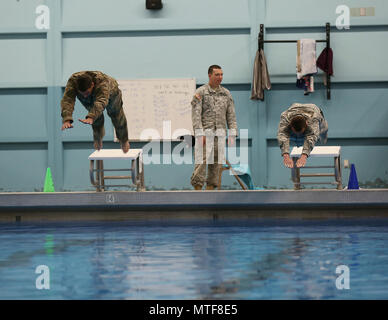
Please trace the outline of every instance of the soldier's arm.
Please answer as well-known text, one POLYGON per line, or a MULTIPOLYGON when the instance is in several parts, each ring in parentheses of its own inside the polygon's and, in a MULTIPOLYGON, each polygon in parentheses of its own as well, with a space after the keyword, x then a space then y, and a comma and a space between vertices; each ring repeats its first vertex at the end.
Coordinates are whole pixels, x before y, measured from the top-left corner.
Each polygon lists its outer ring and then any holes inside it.
POLYGON ((193 97, 192 102, 191 100, 192 112, 192 123, 195 137, 204 135, 202 124, 202 108, 203 98, 200 92, 198 90, 193 97))
POLYGON ((65 90, 64 95, 61 101, 61 114, 63 123, 68 122, 68 120, 71 124, 73 121, 72 114, 73 114, 76 95, 77 93, 77 89, 76 89, 73 81, 69 79, 66 86, 65 90))
POLYGON ((230 94, 228 104, 226 117, 229 130, 229 136, 233 136, 233 137, 237 136, 237 124, 235 111, 235 107, 233 99, 231 95, 230 94))
POLYGON ((108 81, 101 81, 95 89, 96 91, 96 98, 93 106, 86 117, 87 118, 91 118, 94 120, 101 116, 101 115, 108 104, 110 95, 109 85, 108 81))
POLYGON ((313 120, 306 130, 305 139, 302 151, 302 154, 307 154, 305 155, 309 156, 317 141, 319 137, 319 124, 318 120, 313 120))
POLYGON ((290 150, 290 136, 288 127, 289 123, 285 115, 282 114, 281 117, 278 128, 277 138, 279 146, 280 147, 282 156, 286 153, 289 154, 290 150))

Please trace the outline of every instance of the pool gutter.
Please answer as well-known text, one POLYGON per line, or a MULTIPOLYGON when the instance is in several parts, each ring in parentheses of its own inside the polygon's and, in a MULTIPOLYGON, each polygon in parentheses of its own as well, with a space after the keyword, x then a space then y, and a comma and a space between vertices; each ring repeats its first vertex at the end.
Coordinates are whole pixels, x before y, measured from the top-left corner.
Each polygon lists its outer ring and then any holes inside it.
POLYGON ((167 217, 173 215, 178 217, 183 216, 189 212, 193 215, 200 216, 200 212, 211 214, 217 213, 218 216, 235 215, 246 213, 273 216, 274 212, 278 215, 290 215, 290 213, 325 212, 330 215, 347 212, 353 214, 362 212, 363 215, 376 214, 388 216, 388 189, 343 190, 342 191, 324 189, 299 191, 289 190, 271 190, 249 191, 230 190, 226 191, 155 191, 137 192, 133 191, 93 192, 13 193, 0 193, 0 220, 14 220, 23 217, 31 217, 49 213, 53 217, 67 212, 67 216, 81 215, 91 217, 93 213, 111 217, 115 216, 128 217, 140 212, 150 217, 152 213, 158 212, 158 216, 167 217))

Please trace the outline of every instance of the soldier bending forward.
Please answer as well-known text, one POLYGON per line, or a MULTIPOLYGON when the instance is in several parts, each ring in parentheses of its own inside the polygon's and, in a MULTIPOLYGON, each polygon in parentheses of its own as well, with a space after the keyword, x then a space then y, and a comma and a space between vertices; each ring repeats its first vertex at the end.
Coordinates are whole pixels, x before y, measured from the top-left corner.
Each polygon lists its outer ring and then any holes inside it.
POLYGON ((72 117, 76 96, 88 112, 85 119, 79 119, 82 123, 92 125, 94 144, 94 148, 99 151, 102 147, 102 140, 105 133, 104 124, 104 117, 103 112, 105 108, 111 119, 116 132, 116 136, 120 142, 122 151, 126 154, 130 147, 128 140, 128 136, 127 121, 123 109, 122 94, 115 79, 99 71, 83 71, 72 74, 67 83, 64 95, 61 101, 61 114, 63 121, 62 130, 72 128, 73 119, 72 117))

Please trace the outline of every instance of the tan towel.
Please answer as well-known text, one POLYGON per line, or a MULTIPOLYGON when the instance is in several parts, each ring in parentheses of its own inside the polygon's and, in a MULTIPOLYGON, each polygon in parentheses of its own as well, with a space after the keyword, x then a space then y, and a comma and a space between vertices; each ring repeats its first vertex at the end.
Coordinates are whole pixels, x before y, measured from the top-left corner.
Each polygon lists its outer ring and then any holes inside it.
POLYGON ((268 72, 264 51, 262 49, 259 51, 257 51, 254 63, 253 76, 251 95, 250 100, 264 100, 264 89, 271 90, 271 84, 268 72))

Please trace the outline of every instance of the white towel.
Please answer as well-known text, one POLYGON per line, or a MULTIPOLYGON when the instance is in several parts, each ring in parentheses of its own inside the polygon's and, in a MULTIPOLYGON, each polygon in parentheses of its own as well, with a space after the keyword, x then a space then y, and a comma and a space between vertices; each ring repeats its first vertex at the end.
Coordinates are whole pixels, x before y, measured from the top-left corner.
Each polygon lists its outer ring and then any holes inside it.
POLYGON ((313 74, 317 73, 316 58, 316 41, 313 39, 302 39, 298 41, 299 49, 297 53, 297 78, 300 79, 304 76, 308 74, 313 74))

